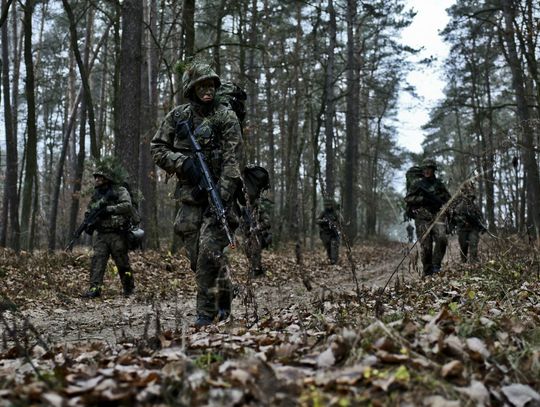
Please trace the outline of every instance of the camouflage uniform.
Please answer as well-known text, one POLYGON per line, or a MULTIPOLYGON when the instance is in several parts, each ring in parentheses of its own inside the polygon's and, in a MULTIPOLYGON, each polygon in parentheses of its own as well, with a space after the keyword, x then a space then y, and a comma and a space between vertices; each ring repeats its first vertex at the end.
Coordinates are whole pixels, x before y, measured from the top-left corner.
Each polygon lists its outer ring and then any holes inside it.
MULTIPOLYGON (((452 197, 442 182, 433 175, 431 178, 424 177, 413 184, 411 190, 405 198, 405 201, 411 209, 415 223, 418 239, 422 238, 435 219, 437 213, 444 204, 452 197)), ((446 227, 444 218, 440 218, 433 226, 430 232, 421 242, 421 255, 423 266, 423 271, 426 276, 440 271, 442 261, 446 251, 447 244, 446 227)), ((434 172, 438 168, 433 160, 424 160, 422 168, 432 168, 434 172)))
POLYGON ((324 205, 324 209, 319 216, 317 222, 320 229, 319 234, 327 252, 327 255, 331 264, 337 264, 339 257, 339 250, 340 238, 338 226, 339 226, 339 215, 332 200, 325 200, 324 205))
POLYGON ((134 279, 128 256, 128 241, 127 234, 130 224, 130 216, 132 212, 132 204, 130 195, 126 188, 112 183, 112 178, 107 173, 99 171, 93 175, 101 175, 110 181, 104 185, 96 188, 88 207, 87 213, 98 207, 106 205, 104 214, 99 217, 93 228, 98 232, 94 240, 90 279, 90 289, 84 297, 92 298, 100 295, 103 284, 104 275, 109 257, 112 257, 117 267, 125 295, 131 295, 134 289, 134 279))
POLYGON ((452 221, 456 226, 460 248, 460 253, 462 262, 466 263, 468 259, 470 263, 478 261, 478 246, 481 232, 485 231, 484 220, 481 210, 475 202, 475 198, 474 189, 469 186, 464 189, 462 194, 457 199, 453 210, 452 221))
POLYGON ((231 283, 227 273, 226 260, 223 251, 228 244, 227 236, 220 223, 211 212, 208 200, 205 193, 201 194, 199 187, 191 181, 184 165, 189 160, 193 160, 194 155, 184 125, 177 130, 178 123, 188 120, 193 131, 197 128, 196 137, 202 149, 208 165, 220 190, 220 195, 227 210, 229 225, 233 231, 238 225, 238 208, 235 198, 240 181, 240 167, 242 140, 240 124, 234 112, 216 99, 211 103, 202 103, 195 94, 195 86, 198 82, 210 79, 214 81, 216 89, 221 85, 220 79, 209 66, 202 64, 194 64, 183 74, 183 95, 191 101, 177 107, 167 114, 151 143, 151 152, 155 163, 169 174, 178 176, 175 195, 180 205, 174 224, 174 230, 179 236, 186 250, 192 269, 196 272, 197 290, 197 308, 198 320, 211 321, 217 317, 224 318, 230 313, 232 294, 231 283))
POLYGON ((270 213, 272 209, 272 201, 266 198, 258 198, 250 206, 252 213, 248 215, 247 211, 249 207, 243 208, 243 215, 244 219, 243 226, 246 242, 245 248, 246 254, 250 263, 250 275, 254 277, 259 277, 265 274, 262 264, 262 250, 269 247, 272 241, 271 222, 270 213), (250 228, 254 226, 254 231, 250 228))

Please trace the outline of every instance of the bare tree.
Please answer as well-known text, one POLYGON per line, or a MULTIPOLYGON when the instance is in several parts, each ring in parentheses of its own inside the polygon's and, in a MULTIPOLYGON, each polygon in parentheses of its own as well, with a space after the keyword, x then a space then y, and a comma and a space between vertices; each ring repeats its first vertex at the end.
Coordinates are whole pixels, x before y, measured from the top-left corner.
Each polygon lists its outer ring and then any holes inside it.
MULTIPOLYGON (((8 24, 2 24, 1 32, 2 44, 2 78, 4 109, 4 128, 6 136, 6 170, 5 187, 2 205, 2 226, 0 229, 0 245, 5 247, 7 245, 17 251, 20 249, 20 232, 18 212, 19 204, 17 189, 17 171, 18 165, 17 136, 13 123, 10 86, 9 43, 8 24)), ((10 3, 2 0, 2 9, 7 11, 10 3)))
POLYGON ((35 200, 33 195, 37 173, 37 135, 36 116, 35 93, 34 63, 32 53, 32 20, 35 4, 35 0, 27 0, 24 7, 24 58, 26 70, 25 92, 27 104, 27 131, 26 150, 24 168, 24 185, 22 195, 21 222, 21 227, 22 247, 26 249, 30 249, 30 222, 32 214, 32 204, 35 200))
POLYGON ((142 48, 143 12, 143 0, 127 0, 122 3, 122 15, 121 19, 122 31, 120 58, 120 78, 118 99, 118 132, 115 136, 115 155, 119 157, 130 176, 133 185, 139 185, 139 156, 141 133, 141 82, 142 48))
POLYGON ((347 0, 347 68, 346 129, 345 166, 344 170, 343 189, 343 213, 345 224, 345 231, 349 240, 353 241, 357 234, 357 173, 359 126, 359 80, 358 71, 360 64, 357 58, 356 36, 354 29, 356 27, 357 5, 356 0, 347 0))
POLYGON ((512 0, 501 0, 503 8, 505 24, 504 31, 504 35, 506 43, 508 63, 512 73, 512 84, 517 105, 517 114, 523 139, 523 146, 522 151, 525 173, 527 177, 527 206, 530 211, 529 215, 535 227, 536 239, 540 240, 540 208, 538 204, 540 197, 540 176, 534 148, 535 140, 534 131, 525 91, 525 81, 523 71, 517 51, 517 47, 515 41, 515 35, 514 24, 515 14, 514 5, 512 0))

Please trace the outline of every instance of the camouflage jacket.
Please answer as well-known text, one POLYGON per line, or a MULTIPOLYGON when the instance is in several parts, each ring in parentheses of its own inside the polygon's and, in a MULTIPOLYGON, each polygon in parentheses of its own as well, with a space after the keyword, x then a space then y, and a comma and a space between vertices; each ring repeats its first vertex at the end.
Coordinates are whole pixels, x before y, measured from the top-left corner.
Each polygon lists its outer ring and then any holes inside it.
POLYGON ((86 214, 97 208, 103 207, 107 208, 106 213, 99 217, 94 226, 98 232, 118 232, 127 230, 130 225, 132 209, 132 204, 130 195, 126 188, 116 185, 111 185, 106 187, 96 188, 90 202, 89 202, 86 214))
POLYGON ((420 179, 413 184, 410 192, 406 195, 405 200, 406 204, 411 210, 415 218, 419 217, 428 218, 437 213, 442 206, 452 197, 444 185, 438 178, 433 177, 429 179, 425 178, 420 179))
POLYGON ((166 116, 151 142, 151 153, 156 164, 169 174, 176 174, 178 179, 175 194, 175 198, 185 203, 194 204, 203 204, 194 200, 192 191, 196 186, 190 185, 182 170, 182 165, 187 158, 194 156, 186 130, 182 127, 177 131, 177 124, 186 120, 192 120, 192 131, 198 128, 196 135, 197 140, 201 146, 208 165, 219 185, 233 196, 240 181, 240 166, 242 146, 242 139, 240 125, 234 111, 222 104, 215 103, 209 112, 203 112, 200 106, 194 102, 191 102, 177 107, 166 116))
POLYGON ((317 222, 319 226, 321 233, 327 233, 332 232, 337 234, 338 230, 339 216, 335 210, 331 209, 324 209, 319 216, 317 222))
POLYGON ((452 213, 452 222, 460 229, 476 229, 480 231, 484 229, 484 218, 480 208, 471 197, 462 194, 458 199, 454 206, 452 213))

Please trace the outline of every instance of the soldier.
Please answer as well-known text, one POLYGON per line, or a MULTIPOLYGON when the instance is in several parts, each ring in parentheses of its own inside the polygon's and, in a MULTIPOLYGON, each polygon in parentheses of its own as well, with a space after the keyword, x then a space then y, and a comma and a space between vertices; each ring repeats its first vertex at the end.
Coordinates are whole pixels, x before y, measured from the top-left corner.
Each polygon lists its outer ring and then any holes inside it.
POLYGON ((339 233, 339 215, 335 204, 333 200, 329 198, 325 198, 324 203, 324 208, 318 218, 319 231, 320 237, 326 249, 330 264, 334 265, 338 263, 339 253, 340 236, 339 233))
POLYGON ((231 312, 232 286, 227 269, 226 257, 223 252, 228 243, 227 235, 211 210, 206 192, 199 185, 203 174, 196 162, 185 125, 186 121, 200 144, 206 161, 218 186, 220 196, 227 211, 229 227, 234 231, 238 224, 239 211, 236 199, 241 177, 240 168, 242 140, 240 124, 234 111, 216 98, 216 91, 221 85, 220 78, 208 65, 196 62, 187 67, 182 79, 184 97, 190 101, 175 108, 166 116, 151 143, 151 153, 156 164, 168 173, 177 177, 175 197, 181 203, 174 224, 174 230, 179 236, 186 250, 192 269, 196 272, 197 290, 196 310, 197 314, 195 325, 199 327, 211 324, 215 319, 222 320, 227 318, 231 312))
POLYGON ((271 223, 270 215, 272 208, 272 201, 265 197, 258 197, 251 205, 252 213, 247 220, 247 207, 243 209, 243 215, 246 221, 244 223, 244 232, 246 236, 246 254, 250 263, 250 275, 253 277, 261 277, 265 275, 265 271, 262 265, 262 250, 268 248, 272 242, 271 223))
POLYGON ((414 227, 410 224, 412 223, 408 223, 406 228, 407 232, 408 240, 409 243, 413 243, 414 239, 414 227))
POLYGON ((475 202, 476 197, 473 183, 464 185, 460 194, 457 199, 452 214, 452 221, 456 226, 460 248, 461 261, 465 264, 468 260, 472 263, 478 261, 478 246, 480 234, 485 232, 484 219, 480 208, 475 202))
POLYGON ((415 181, 405 199, 408 209, 414 219, 418 238, 423 237, 428 228, 433 224, 431 231, 421 242, 421 253, 424 275, 429 275, 437 273, 441 270, 441 264, 445 254, 447 245, 446 226, 444 220, 439 219, 436 223, 433 223, 438 212, 441 208, 451 197, 448 191, 442 182, 436 178, 435 173, 437 166, 435 161, 431 159, 425 159, 422 164, 423 178, 415 181))
POLYGON ((112 257, 117 267, 125 296, 130 296, 134 291, 134 281, 133 272, 130 266, 128 254, 128 230, 131 225, 131 216, 133 212, 132 204, 130 195, 126 188, 120 185, 122 181, 117 167, 116 171, 110 164, 100 162, 93 174, 94 178, 95 191, 88 206, 87 214, 94 210, 99 210, 101 213, 96 222, 87 232, 91 234, 94 229, 98 232, 94 242, 90 279, 90 288, 82 297, 87 298, 98 298, 101 294, 105 270, 109 257, 112 257))
POLYGON ((265 272, 262 266, 262 250, 270 245, 272 239, 270 214, 272 210, 272 201, 262 195, 266 191, 270 188, 270 182, 269 173, 262 167, 255 165, 248 165, 243 169, 244 194, 241 198, 248 204, 242 209, 242 229, 245 237, 244 246, 245 253, 249 261, 250 268, 249 273, 251 277, 260 277, 264 276, 265 272))

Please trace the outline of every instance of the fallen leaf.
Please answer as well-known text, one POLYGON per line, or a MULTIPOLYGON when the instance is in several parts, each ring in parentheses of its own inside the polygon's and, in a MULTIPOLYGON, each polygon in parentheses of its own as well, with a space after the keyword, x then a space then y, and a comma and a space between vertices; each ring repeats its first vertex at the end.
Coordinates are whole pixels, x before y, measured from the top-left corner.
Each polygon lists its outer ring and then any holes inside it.
POLYGON ((478 407, 481 407, 489 404, 490 396, 489 392, 483 383, 478 381, 472 380, 469 387, 459 387, 455 389, 461 393, 466 395, 475 402, 478 407))
POLYGON ((471 358, 478 361, 486 359, 490 356, 490 354, 485 344, 481 339, 474 337, 470 338, 467 338, 466 343, 469 350, 471 358))
POLYGON ((320 368, 326 368, 330 367, 334 365, 336 361, 331 347, 327 349, 318 356, 317 361, 317 367, 320 368))
POLYGON ((446 399, 440 396, 436 395, 437 396, 431 396, 424 399, 424 401, 423 405, 427 407, 460 407, 461 405, 459 401, 449 400, 446 399))
POLYGON ((446 363, 441 369, 441 374, 443 378, 455 377, 460 376, 462 372, 464 367, 462 362, 457 360, 453 360, 453 361, 446 363))
POLYGON ((382 362, 389 363, 401 363, 406 361, 410 358, 409 357, 408 355, 400 354, 395 354, 387 352, 383 350, 378 350, 380 351, 377 351, 376 355, 382 362))
POLYGON ((43 394, 42 397, 47 403, 49 405, 53 407, 63 407, 64 403, 64 401, 63 397, 56 393, 49 392, 43 394))
POLYGON ((513 385, 503 386, 501 389, 503 393, 511 404, 516 407, 523 407, 532 400, 536 401, 540 401, 540 395, 534 390, 530 386, 521 384, 511 384, 513 385))

